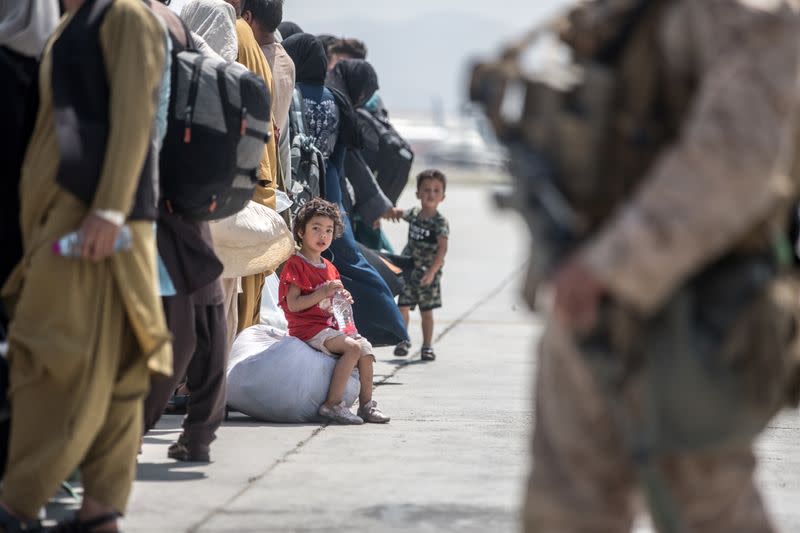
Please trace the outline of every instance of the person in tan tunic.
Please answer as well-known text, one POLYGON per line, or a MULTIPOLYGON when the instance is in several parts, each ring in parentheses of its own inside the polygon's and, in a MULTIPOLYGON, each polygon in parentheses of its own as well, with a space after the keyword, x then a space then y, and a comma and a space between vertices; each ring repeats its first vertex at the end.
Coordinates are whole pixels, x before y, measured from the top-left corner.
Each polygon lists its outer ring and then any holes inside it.
MULTIPOLYGON (((229 344, 232 344, 235 334, 250 326, 260 322, 260 313, 261 297, 265 278, 272 272, 266 272, 235 279, 223 278, 222 282, 225 295, 226 318, 229 331, 229 344)), ((237 14, 236 27, 238 46, 238 54, 237 61, 264 79, 271 94, 274 94, 274 83, 269 65, 253 34, 250 26, 242 17, 242 5, 240 0, 224 0, 233 6, 237 14)), ((278 185, 278 155, 275 135, 272 135, 265 146, 265 150, 259 170, 260 183, 255 190, 253 200, 272 209, 276 208, 276 189, 278 185)))
POLYGON ((124 513, 133 481, 142 423, 142 400, 147 391, 150 372, 168 375, 171 371, 171 346, 157 290, 155 237, 151 220, 127 220, 132 234, 132 249, 114 253, 113 246, 121 224, 132 208, 142 167, 152 139, 155 108, 165 60, 165 30, 140 0, 114 0, 102 20, 98 38, 108 83, 109 125, 105 155, 94 199, 88 206, 56 183, 60 150, 56 135, 52 86, 53 42, 71 23, 85 0, 64 0, 67 13, 44 52, 40 70, 40 106, 34 132, 25 156, 20 187, 24 258, 3 288, 3 296, 13 304, 13 319, 9 332, 10 393, 12 405, 12 425, 8 467, 0 496, 0 530, 11 531, 32 520, 69 474, 80 467, 85 496, 77 519, 84 522, 100 518, 96 531, 116 531, 116 514, 124 513), (83 258, 67 258, 52 254, 51 245, 62 236, 79 228, 83 237, 83 258))
MULTIPOLYGON (((275 94, 273 77, 265 56, 258 44, 248 23, 240 17, 236 23, 237 37, 239 45, 239 53, 237 61, 264 79, 270 90, 270 94, 275 94)), ((241 278, 241 292, 238 299, 238 319, 237 332, 260 322, 260 313, 261 297, 265 278, 272 272, 265 272, 241 278)), ((260 178, 262 182, 256 189, 253 200, 273 209, 276 209, 276 198, 278 159, 276 137, 273 133, 265 147, 265 152, 260 171, 260 178)))
MULTIPOLYGON (((639 186, 610 220, 552 278, 555 293, 554 314, 542 341, 536 383, 533 465, 524 512, 524 530, 531 533, 631 532, 643 491, 633 462, 607 400, 587 366, 576 339, 597 325, 601 297, 620 302, 645 316, 659 309, 676 288, 719 256, 735 248, 743 236, 786 207, 798 189, 789 177, 796 145, 800 63, 800 20, 795 2, 746 0, 677 0, 664 2, 653 35, 671 80, 694 78, 697 87, 676 140, 660 152, 639 186)), ((750 445, 738 445, 724 451, 676 454, 659 464, 687 533, 765 533, 773 531, 753 479, 756 462, 750 445)), ((588 3, 586 26, 571 36, 590 44, 592 35, 602 35, 603 8, 631 8, 635 0, 588 3)))

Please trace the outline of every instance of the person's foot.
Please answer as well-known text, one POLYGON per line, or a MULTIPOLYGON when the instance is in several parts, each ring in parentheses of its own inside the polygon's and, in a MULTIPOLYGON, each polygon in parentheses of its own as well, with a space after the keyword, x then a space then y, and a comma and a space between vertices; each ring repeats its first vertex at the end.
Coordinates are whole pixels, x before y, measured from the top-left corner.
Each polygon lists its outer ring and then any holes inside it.
POLYGON ((377 406, 377 402, 373 400, 359 408, 358 412, 358 416, 362 418, 365 422, 372 423, 386 423, 390 421, 390 417, 386 416, 377 406))
POLYGON ((74 518, 60 522, 51 528, 47 529, 47 533, 89 533, 112 532, 118 531, 117 526, 117 521, 120 516, 118 513, 110 513, 83 520, 80 519, 77 514, 74 518))
POLYGON ((421 359, 424 361, 434 361, 436 358, 436 354, 431 346, 423 346, 421 350, 421 359))
POLYGON ((190 443, 181 435, 178 441, 170 446, 168 450, 168 457, 178 461, 187 462, 210 463, 210 448, 206 445, 195 446, 190 443))
POLYGON ((402 341, 396 345, 394 351, 394 355, 400 357, 408 355, 411 345, 410 341, 402 341))
POLYGON ((325 404, 323 404, 318 411, 319 415, 326 419, 338 424, 349 425, 360 425, 364 423, 364 420, 354 414, 343 404, 338 404, 332 407, 325 404))
POLYGON ((40 521, 37 519, 26 521, 11 513, 4 505, 0 504, 0 531, 7 533, 17 533, 26 532, 37 533, 43 531, 40 521))

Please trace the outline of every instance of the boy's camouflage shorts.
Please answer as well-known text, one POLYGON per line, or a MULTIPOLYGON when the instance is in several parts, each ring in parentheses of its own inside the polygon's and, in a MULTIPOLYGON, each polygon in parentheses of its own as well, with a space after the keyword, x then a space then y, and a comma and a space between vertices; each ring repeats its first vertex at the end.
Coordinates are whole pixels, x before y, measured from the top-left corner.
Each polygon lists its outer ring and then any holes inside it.
POLYGON ((442 271, 437 272, 432 283, 426 286, 422 286, 420 282, 425 273, 425 269, 419 268, 414 268, 409 279, 407 279, 405 286, 399 296, 398 305, 402 307, 409 307, 413 310, 418 304, 421 311, 427 311, 442 307, 440 282, 442 275, 442 271))

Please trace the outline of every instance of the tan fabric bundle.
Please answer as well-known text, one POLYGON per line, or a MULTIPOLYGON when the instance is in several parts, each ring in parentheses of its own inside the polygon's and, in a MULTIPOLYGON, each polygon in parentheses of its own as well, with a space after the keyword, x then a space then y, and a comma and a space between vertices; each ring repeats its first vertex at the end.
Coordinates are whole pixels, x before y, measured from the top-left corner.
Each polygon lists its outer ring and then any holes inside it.
POLYGON ((241 277, 274 270, 291 256, 295 248, 294 240, 291 232, 283 219, 276 211, 251 200, 245 209, 230 217, 210 223, 215 252, 224 265, 223 278, 241 277))

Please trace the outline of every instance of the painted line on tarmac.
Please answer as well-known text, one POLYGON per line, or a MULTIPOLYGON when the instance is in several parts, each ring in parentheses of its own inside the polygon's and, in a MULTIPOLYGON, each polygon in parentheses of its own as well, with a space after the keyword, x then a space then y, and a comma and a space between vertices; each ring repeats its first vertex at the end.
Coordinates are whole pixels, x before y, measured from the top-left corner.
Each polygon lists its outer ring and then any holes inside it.
MULTIPOLYGON (((258 482, 262 480, 279 466, 287 461, 289 457, 297 453, 312 440, 326 429, 329 424, 325 424, 314 430, 308 437, 298 443, 267 467, 262 473, 248 478, 247 482, 240 490, 204 515, 201 519, 187 529, 187 533, 195 533, 213 518, 218 515, 227 514, 225 509, 246 493, 258 482)), ((528 267, 526 262, 506 276, 501 282, 482 297, 468 309, 454 320, 436 336, 435 342, 438 342, 467 319, 484 305, 494 298, 520 275, 528 267)), ((379 381, 374 383, 374 389, 385 384, 407 366, 422 363, 420 359, 421 349, 417 349, 412 356, 416 359, 404 361, 398 365, 396 369, 379 381)))
POLYGON ((238 491, 218 506, 214 508, 207 513, 197 522, 192 525, 187 529, 187 533, 195 533, 215 516, 226 514, 226 508, 247 492, 251 487, 264 478, 280 465, 286 462, 290 456, 295 454, 325 429, 329 424, 325 424, 316 429, 307 437, 298 443, 291 449, 285 453, 271 464, 261 473, 255 476, 249 477, 246 484, 238 491))

